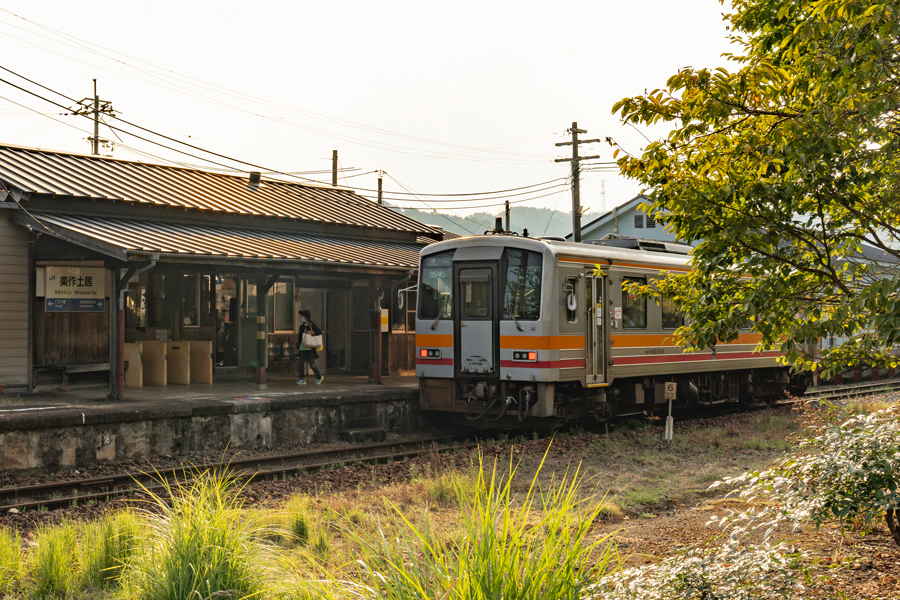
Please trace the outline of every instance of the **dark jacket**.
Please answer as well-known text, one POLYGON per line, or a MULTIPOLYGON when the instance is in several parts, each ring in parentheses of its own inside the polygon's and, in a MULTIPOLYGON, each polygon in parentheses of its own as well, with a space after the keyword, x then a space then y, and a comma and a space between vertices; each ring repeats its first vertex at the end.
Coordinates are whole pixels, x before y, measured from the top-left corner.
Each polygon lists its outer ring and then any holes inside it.
MULTIPOLYGON (((298 340, 297 345, 298 351, 301 344, 304 333, 310 332, 314 335, 322 335, 322 331, 314 322, 310 321, 308 323, 299 325, 298 340)), ((315 359, 319 358, 316 349, 312 349, 307 352, 313 352, 315 359)))

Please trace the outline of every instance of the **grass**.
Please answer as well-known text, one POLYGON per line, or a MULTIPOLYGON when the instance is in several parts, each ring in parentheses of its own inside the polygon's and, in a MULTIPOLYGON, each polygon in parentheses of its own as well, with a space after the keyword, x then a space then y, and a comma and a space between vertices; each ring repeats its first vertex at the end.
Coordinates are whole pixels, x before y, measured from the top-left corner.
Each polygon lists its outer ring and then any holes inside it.
POLYGON ((479 452, 453 457, 453 467, 443 460, 410 463, 407 480, 389 484, 372 466, 372 476, 351 489, 290 497, 280 510, 244 508, 238 498, 241 487, 221 473, 199 473, 194 483, 165 489, 142 510, 121 513, 92 522, 37 529, 34 540, 24 542, 13 533, 0 531, 0 597, 119 598, 125 600, 251 598, 282 600, 293 598, 440 598, 448 600, 475 598, 577 598, 586 585, 619 565, 612 538, 600 533, 641 525, 637 516, 658 513, 657 507, 689 503, 720 478, 770 464, 798 428, 789 412, 747 414, 736 424, 721 426, 676 424, 674 444, 663 444, 661 427, 641 425, 635 429, 584 438, 576 432, 556 441, 542 458, 539 453, 549 441, 515 439, 516 448, 483 447, 484 456, 524 456, 520 463, 483 457, 479 452))
POLYGON ((30 556, 29 569, 32 581, 34 595, 39 598, 66 598, 77 584, 77 578, 73 576, 73 565, 77 564, 76 559, 76 526, 70 522, 65 522, 59 525, 49 526, 41 526, 36 530, 34 538, 35 546, 30 556))
POLYGON ((21 550, 21 538, 17 531, 13 532, 5 529, 0 529, 0 597, 11 593, 19 584, 24 572, 24 563, 21 550))
POLYGON ((305 498, 298 496, 293 496, 286 504, 284 511, 284 529, 289 534, 289 538, 292 543, 303 545, 309 543, 311 524, 311 520, 309 512, 308 503, 305 498))
POLYGON ((110 586, 118 581, 124 568, 134 557, 138 551, 142 530, 141 523, 135 513, 124 511, 119 513, 105 516, 97 521, 85 525, 78 547, 78 553, 81 565, 82 580, 85 586, 97 588, 110 586))
POLYGON ((388 535, 382 527, 372 534, 358 532, 354 538, 360 549, 357 575, 358 583, 347 584, 356 597, 398 600, 417 598, 440 598, 444 600, 466 600, 472 598, 502 598, 528 600, 542 598, 578 599, 614 565, 615 548, 608 538, 589 540, 589 533, 600 512, 598 503, 587 511, 582 496, 582 478, 578 472, 562 475, 556 484, 542 487, 538 479, 539 467, 523 497, 517 499, 513 484, 517 468, 502 469, 496 461, 491 468, 481 464, 472 486, 454 485, 459 511, 457 516, 462 535, 448 535, 435 526, 429 513, 424 513, 414 524, 411 517, 395 508, 395 516, 405 525, 394 535, 388 535))
POLYGON ((192 482, 187 484, 164 484, 165 492, 161 496, 145 489, 153 502, 143 517, 149 528, 146 549, 128 572, 130 595, 137 600, 196 600, 219 597, 244 598, 261 594, 264 588, 266 537, 272 532, 241 508, 242 504, 238 497, 240 490, 235 481, 222 474, 208 471, 195 474, 192 482))

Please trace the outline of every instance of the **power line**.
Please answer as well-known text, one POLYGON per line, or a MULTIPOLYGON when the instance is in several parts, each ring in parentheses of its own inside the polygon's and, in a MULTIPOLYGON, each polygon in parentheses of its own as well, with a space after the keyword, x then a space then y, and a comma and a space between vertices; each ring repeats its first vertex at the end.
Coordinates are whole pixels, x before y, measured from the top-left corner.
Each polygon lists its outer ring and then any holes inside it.
MULTIPOLYGON (((473 202, 482 202, 519 196, 552 189, 560 186, 555 185, 539 189, 540 186, 559 181, 565 181, 566 177, 509 189, 483 192, 448 194, 427 194, 396 192, 397 194, 418 196, 431 196, 465 198, 469 200, 434 200, 434 202, 453 202, 457 204, 468 201, 473 202), (507 195, 496 195, 504 192, 514 192, 507 195), (519 192, 519 190, 531 190, 527 192, 519 192)), ((118 121, 159 137, 220 158, 266 171, 311 182, 320 183, 315 180, 291 173, 266 168, 260 165, 204 149, 196 145, 181 141, 133 123, 120 117, 116 117, 118 121)), ((121 128, 105 123, 113 132, 119 132, 184 155, 229 169, 233 167, 154 141, 121 128)), ((58 107, 68 109, 65 106, 1 78, 1 82, 58 107)), ((4 70, 22 79, 67 99, 72 98, 23 76, 5 67, 0 66, 4 70)), ((545 197, 550 194, 522 199, 515 202, 525 202, 545 197)), ((368 192, 376 191, 366 188, 357 188, 346 186, 355 191, 368 192)), ((474 208, 485 208, 497 205, 484 205, 460 207, 465 209, 474 208)), ((396 202, 410 201, 402 198, 387 198, 396 202)), ((371 198, 365 194, 359 194, 364 197, 371 198)))
MULTIPOLYGON (((476 152, 487 152, 511 156, 534 157, 543 158, 547 155, 511 152, 494 149, 519 142, 483 147, 474 147, 428 139, 361 124, 270 101, 181 74, 104 47, 87 42, 69 34, 45 26, 0 7, 0 10, 33 25, 70 41, 74 40, 77 44, 68 43, 6 23, 12 27, 66 46, 73 47, 120 64, 160 80, 165 76, 171 79, 170 85, 188 95, 234 110, 329 137, 380 149, 422 156, 426 159, 449 158, 460 160, 478 160, 482 162, 501 162, 519 164, 534 163, 543 161, 500 161, 483 158, 477 159, 464 159, 461 155, 476 152), (240 99, 260 103, 271 108, 276 108, 340 125, 356 128, 376 133, 437 145, 463 149, 464 151, 456 154, 442 153, 421 154, 430 151, 367 140, 342 135, 257 113, 183 87, 176 83, 184 83, 240 99), (164 73, 164 75, 128 63, 118 58, 104 54, 88 46, 99 48, 144 64, 164 73)), ((79 62, 84 62, 69 55, 65 55, 21 39, 9 36, 29 44, 79 62)), ((124 73, 119 74, 131 78, 140 79, 124 73)), ((545 137, 527 138, 524 142, 545 137)))

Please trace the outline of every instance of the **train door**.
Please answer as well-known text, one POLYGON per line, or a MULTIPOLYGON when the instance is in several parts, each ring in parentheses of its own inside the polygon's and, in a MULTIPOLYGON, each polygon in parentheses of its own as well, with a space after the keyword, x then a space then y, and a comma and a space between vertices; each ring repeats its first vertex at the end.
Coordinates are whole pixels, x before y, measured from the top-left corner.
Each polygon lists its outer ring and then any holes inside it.
POLYGON ((497 265, 492 263, 454 263, 455 295, 455 365, 456 377, 467 377, 494 378, 499 377, 498 310, 499 295, 497 289, 497 265))
POLYGON ((607 363, 605 359, 606 339, 606 323, 604 307, 606 303, 607 292, 605 284, 606 277, 596 275, 591 268, 586 274, 586 300, 585 304, 586 340, 586 353, 585 386, 592 386, 606 383, 607 379, 606 375, 607 363))

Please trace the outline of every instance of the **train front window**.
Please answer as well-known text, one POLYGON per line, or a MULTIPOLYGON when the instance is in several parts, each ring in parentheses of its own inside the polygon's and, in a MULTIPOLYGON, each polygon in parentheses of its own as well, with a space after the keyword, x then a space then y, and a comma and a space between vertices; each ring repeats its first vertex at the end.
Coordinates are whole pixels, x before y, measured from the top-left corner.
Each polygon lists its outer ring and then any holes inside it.
POLYGON ((423 259, 420 277, 418 298, 419 302, 418 315, 421 320, 432 320, 437 318, 448 319, 452 317, 452 291, 453 285, 452 268, 452 260, 454 252, 450 251, 429 256, 423 259))
POLYGON ((540 316, 540 304, 542 269, 542 254, 535 252, 513 249, 506 249, 505 254, 506 269, 504 283, 503 318, 507 319, 528 320, 538 320, 540 316))

